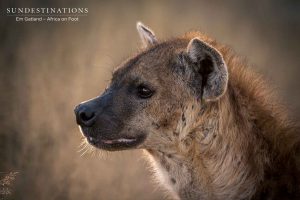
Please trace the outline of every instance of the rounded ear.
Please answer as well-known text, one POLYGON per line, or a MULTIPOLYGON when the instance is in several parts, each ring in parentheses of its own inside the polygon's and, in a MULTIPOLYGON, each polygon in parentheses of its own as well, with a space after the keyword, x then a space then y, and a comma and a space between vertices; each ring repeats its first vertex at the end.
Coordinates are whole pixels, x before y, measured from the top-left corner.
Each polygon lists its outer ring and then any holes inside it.
POLYGON ((189 43, 187 49, 187 53, 192 62, 197 65, 197 70, 200 74, 202 78, 202 86, 201 84, 202 92, 201 90, 202 99, 210 101, 216 100, 222 96, 225 92, 227 88, 228 78, 228 73, 226 64, 220 52, 213 47, 197 38, 193 38, 189 43))
POLYGON ((153 31, 149 28, 140 22, 139 23, 138 21, 136 26, 144 47, 147 47, 153 45, 157 43, 157 40, 153 31))

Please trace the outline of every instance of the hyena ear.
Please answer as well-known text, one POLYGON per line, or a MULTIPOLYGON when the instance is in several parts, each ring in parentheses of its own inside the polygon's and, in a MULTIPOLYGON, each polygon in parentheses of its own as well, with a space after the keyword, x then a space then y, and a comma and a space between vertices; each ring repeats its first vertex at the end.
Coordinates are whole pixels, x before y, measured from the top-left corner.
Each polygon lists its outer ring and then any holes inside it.
POLYGON ((187 49, 187 53, 192 62, 197 66, 197 70, 200 74, 202 79, 201 87, 201 91, 202 99, 210 101, 216 100, 222 96, 225 92, 227 88, 228 77, 228 73, 226 64, 220 52, 213 47, 197 38, 193 38, 189 43, 187 49))
POLYGON ((144 47, 147 47, 153 45, 157 43, 157 39, 156 39, 155 35, 151 29, 147 27, 143 24, 141 22, 137 22, 137 25, 136 26, 144 47))

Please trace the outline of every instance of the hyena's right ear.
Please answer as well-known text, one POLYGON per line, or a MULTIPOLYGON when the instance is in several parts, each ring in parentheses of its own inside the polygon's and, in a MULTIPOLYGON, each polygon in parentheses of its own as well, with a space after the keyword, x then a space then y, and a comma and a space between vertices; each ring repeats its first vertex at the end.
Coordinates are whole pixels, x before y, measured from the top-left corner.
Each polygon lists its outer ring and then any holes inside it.
POLYGON ((220 52, 216 49, 205 42, 197 38, 193 38, 189 43, 187 49, 187 53, 189 57, 195 65, 197 69, 201 76, 202 80, 201 86, 202 88, 201 95, 204 100, 211 101, 217 100, 219 98, 224 94, 227 88, 228 79, 228 75, 227 66, 220 52))
POLYGON ((141 39, 144 47, 147 47, 153 45, 157 43, 157 39, 156 39, 155 35, 151 29, 147 27, 143 24, 141 22, 137 22, 137 25, 136 26, 141 39))

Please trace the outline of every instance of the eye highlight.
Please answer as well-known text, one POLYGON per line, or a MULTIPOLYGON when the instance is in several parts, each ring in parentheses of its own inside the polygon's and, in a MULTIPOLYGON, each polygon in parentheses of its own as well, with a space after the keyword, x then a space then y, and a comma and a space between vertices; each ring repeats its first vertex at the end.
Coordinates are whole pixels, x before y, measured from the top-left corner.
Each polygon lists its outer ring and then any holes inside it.
POLYGON ((154 93, 154 91, 153 91, 148 87, 144 85, 139 85, 137 88, 137 95, 138 97, 143 99, 150 98, 154 93))

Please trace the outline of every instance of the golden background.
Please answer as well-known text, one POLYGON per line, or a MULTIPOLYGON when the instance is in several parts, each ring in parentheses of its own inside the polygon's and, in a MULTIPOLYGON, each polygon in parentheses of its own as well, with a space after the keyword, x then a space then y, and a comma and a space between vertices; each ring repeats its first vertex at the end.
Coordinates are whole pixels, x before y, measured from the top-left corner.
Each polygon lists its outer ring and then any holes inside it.
POLYGON ((282 1, 278 0, 214 1, 181 1, 177 0, 153 1, 31 1, 7 1, 1 1, 0 40, 0 90, 1 94, 0 103, 0 178, 7 172, 18 172, 16 179, 10 187, 12 194, 3 197, 9 199, 113 199, 161 199, 166 196, 150 175, 148 166, 140 150, 109 153, 103 157, 87 154, 80 156, 79 147, 81 137, 75 122, 73 111, 74 105, 100 94, 109 82, 113 68, 140 48, 140 41, 135 27, 137 21, 142 21, 153 29, 158 38, 165 39, 178 36, 189 30, 202 30, 222 43, 229 44, 238 54, 247 58, 254 69, 263 74, 274 85, 291 112, 291 116, 296 119, 300 119, 300 95, 299 91, 300 55, 300 2, 295 0, 282 1), (89 15, 81 17, 79 22, 26 23, 16 22, 14 18, 6 16, 6 7, 88 7, 89 15))

